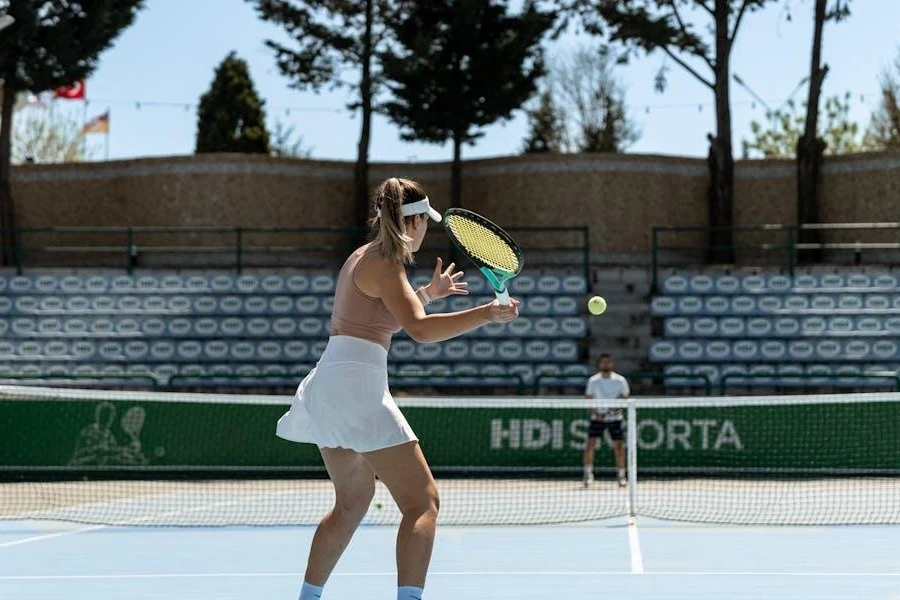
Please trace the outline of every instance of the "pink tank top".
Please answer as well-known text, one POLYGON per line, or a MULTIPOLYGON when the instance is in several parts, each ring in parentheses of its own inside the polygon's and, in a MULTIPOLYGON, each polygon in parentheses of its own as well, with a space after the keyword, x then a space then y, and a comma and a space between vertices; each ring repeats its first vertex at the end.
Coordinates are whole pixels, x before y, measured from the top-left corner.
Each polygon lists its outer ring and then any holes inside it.
POLYGON ((354 280, 354 274, 357 266, 362 259, 373 251, 373 246, 364 246, 353 252, 341 268, 337 281, 331 323, 330 335, 345 335, 359 338, 377 343, 385 347, 389 347, 392 335, 402 330, 400 324, 385 306, 381 299, 369 296, 360 290, 354 280))

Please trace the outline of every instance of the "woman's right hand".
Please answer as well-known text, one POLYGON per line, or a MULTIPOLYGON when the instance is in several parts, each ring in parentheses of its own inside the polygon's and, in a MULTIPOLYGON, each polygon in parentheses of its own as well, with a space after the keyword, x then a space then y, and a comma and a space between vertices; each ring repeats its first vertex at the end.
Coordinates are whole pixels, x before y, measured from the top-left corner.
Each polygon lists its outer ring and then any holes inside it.
POLYGON ((487 318, 490 322, 499 323, 505 323, 513 321, 519 316, 518 307, 520 303, 518 300, 512 298, 509 305, 502 305, 496 299, 486 306, 487 318))

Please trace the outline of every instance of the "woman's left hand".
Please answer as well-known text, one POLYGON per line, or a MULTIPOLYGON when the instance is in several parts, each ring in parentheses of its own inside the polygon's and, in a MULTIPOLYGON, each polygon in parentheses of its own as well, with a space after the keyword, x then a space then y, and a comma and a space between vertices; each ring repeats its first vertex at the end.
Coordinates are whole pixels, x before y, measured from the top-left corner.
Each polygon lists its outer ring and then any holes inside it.
POLYGON ((454 294, 461 295, 466 295, 469 293, 467 289, 467 282, 461 280, 465 272, 454 272, 455 264, 451 263, 445 270, 442 270, 442 259, 438 257, 432 280, 426 287, 427 294, 434 300, 440 299, 454 294))

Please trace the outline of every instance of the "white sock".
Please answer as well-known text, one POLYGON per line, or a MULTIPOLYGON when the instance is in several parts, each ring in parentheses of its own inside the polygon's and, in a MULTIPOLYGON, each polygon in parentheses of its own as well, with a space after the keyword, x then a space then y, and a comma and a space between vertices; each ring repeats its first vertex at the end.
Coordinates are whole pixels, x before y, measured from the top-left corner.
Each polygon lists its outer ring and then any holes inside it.
POLYGON ((593 466, 589 465, 585 465, 584 468, 584 473, 586 476, 589 475, 593 475, 593 466))
POLYGON ((323 588, 312 585, 306 582, 304 582, 300 593, 299 600, 319 600, 322 596, 323 588))
POLYGON ((423 594, 423 588, 412 586, 398 586, 397 600, 422 600, 423 594))
POLYGON ((624 479, 626 475, 626 470, 624 469, 618 469, 618 476, 620 479, 624 479))

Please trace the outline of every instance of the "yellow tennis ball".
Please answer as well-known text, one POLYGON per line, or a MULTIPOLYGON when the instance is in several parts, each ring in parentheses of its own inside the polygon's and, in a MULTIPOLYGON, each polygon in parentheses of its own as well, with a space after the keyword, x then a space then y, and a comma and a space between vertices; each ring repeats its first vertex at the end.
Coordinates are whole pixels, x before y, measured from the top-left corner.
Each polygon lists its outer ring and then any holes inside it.
POLYGON ((599 315, 606 311, 607 305, 605 299, 599 296, 593 296, 588 302, 588 309, 590 313, 594 315, 599 315))

